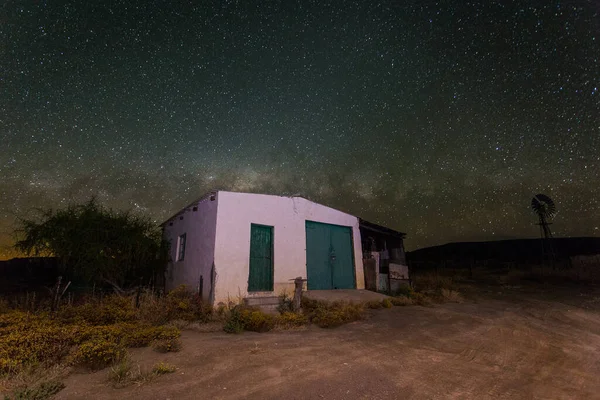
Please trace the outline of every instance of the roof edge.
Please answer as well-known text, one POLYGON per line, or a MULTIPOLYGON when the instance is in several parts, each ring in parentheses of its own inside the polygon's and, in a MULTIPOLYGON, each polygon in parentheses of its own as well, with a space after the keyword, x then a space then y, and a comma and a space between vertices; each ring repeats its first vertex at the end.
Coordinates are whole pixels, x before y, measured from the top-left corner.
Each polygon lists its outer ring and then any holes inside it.
POLYGON ((374 231, 398 237, 400 239, 405 239, 407 233, 397 231, 393 229, 377 224, 370 222, 359 217, 359 227, 365 229, 374 231))
POLYGON ((219 191, 218 190, 214 190, 208 192, 191 202, 189 204, 182 208, 159 225, 161 227, 165 226, 167 223, 179 215, 187 209, 212 195, 216 195, 219 191))

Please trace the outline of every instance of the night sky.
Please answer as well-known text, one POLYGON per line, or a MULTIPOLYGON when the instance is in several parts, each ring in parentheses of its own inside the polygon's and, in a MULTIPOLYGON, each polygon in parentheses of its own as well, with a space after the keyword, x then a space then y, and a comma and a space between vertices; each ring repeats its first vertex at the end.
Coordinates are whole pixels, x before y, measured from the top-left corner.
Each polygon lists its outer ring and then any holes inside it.
POLYGON ((159 222, 212 188, 302 196, 407 233, 407 249, 461 240, 487 240, 539 236, 535 216, 529 207, 531 197, 540 191, 554 198, 559 211, 552 226, 555 236, 600 236, 600 4, 595 0, 486 1, 252 1, 5 1, 0 9, 0 258, 7 258, 16 216, 28 216, 33 206, 59 207, 97 195, 101 202, 114 208, 140 210, 159 222))

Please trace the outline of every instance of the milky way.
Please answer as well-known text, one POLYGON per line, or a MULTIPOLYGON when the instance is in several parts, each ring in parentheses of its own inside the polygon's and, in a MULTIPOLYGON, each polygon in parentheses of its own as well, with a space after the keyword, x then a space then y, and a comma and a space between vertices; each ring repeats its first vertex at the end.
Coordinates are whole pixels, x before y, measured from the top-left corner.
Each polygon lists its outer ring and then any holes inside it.
POLYGON ((69 2, 8 0, 2 6, 0 173, 0 258, 9 257, 10 233, 17 217, 29 215, 32 207, 58 207, 94 196, 110 207, 143 211, 158 222, 211 188, 302 196, 408 233, 408 249, 452 241, 538 236, 535 217, 528 207, 532 195, 541 191, 553 197, 559 211, 552 226, 556 236, 600 236, 600 7, 596 1, 402 1, 379 2, 273 1, 143 1, 69 2))

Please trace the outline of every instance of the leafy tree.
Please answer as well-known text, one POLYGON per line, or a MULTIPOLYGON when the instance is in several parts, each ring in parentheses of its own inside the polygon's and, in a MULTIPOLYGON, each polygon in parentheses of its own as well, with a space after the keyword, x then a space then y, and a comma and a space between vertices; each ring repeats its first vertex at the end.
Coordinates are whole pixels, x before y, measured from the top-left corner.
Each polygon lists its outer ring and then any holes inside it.
POLYGON ((119 287, 125 287, 137 284, 141 280, 145 282, 155 279, 163 274, 168 255, 168 246, 162 239, 160 229, 146 217, 127 212, 119 212, 102 207, 93 199, 83 204, 69 206, 65 209, 38 209, 40 216, 36 219, 20 219, 20 225, 15 231, 16 242, 14 248, 28 255, 41 256, 56 256, 59 260, 62 274, 70 279, 84 283, 107 282, 119 287))

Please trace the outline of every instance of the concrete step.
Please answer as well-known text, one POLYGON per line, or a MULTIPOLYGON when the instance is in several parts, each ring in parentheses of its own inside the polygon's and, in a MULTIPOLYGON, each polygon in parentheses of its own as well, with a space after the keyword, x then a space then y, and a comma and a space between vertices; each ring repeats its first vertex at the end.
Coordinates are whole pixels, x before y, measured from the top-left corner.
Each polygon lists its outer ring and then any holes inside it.
POLYGON ((277 309, 279 305, 279 298, 276 296, 266 296, 264 297, 248 297, 244 299, 244 303, 249 306, 255 307, 266 313, 273 314, 278 313, 277 309))
POLYGON ((279 305, 279 297, 275 296, 266 296, 264 297, 246 297, 244 300, 245 304, 249 306, 269 306, 273 305, 275 306, 279 305))

